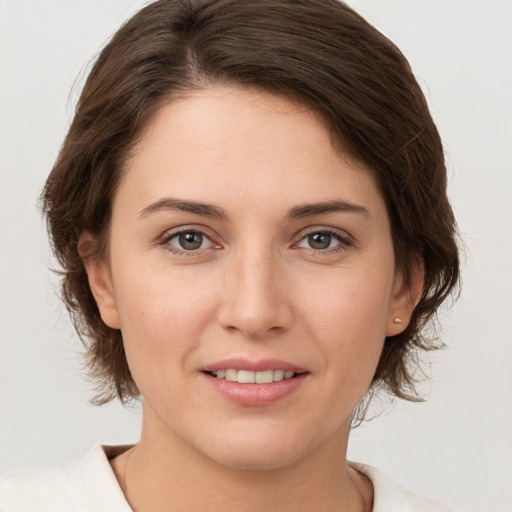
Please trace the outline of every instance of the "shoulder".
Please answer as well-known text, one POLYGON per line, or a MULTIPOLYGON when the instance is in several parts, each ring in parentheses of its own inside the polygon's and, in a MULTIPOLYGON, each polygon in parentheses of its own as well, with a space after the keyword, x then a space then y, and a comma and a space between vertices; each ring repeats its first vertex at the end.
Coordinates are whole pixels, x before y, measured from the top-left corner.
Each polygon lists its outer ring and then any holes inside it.
POLYGON ((448 508, 429 499, 411 492, 377 469, 371 466, 363 464, 350 462, 350 465, 355 469, 370 479, 373 485, 374 491, 374 504, 372 512, 388 512, 392 510, 402 512, 456 512, 448 508))
POLYGON ((0 479, 0 511, 5 512, 60 512, 72 510, 78 512, 107 510, 114 512, 129 512, 130 508, 126 502, 102 446, 98 444, 94 446, 84 458, 78 461, 61 465, 53 468, 15 473, 4 477, 0 479))
POLYGON ((0 510, 7 512, 22 510, 62 510, 67 506, 77 507, 87 502, 87 490, 82 481, 75 465, 63 465, 49 469, 19 472, 7 476, 0 479, 0 510))

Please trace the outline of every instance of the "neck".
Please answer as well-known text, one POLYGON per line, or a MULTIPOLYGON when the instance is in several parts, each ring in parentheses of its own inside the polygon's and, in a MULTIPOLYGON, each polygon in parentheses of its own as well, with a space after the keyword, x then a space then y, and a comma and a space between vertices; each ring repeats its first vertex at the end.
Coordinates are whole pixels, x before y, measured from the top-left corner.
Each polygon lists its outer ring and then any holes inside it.
POLYGON ((344 433, 338 433, 308 455, 286 466, 269 469, 249 469, 228 467, 206 457, 180 439, 163 433, 155 424, 144 421, 140 442, 113 466, 128 500, 134 512, 181 510, 192 512, 208 510, 222 511, 241 510, 248 512, 258 512, 275 509, 284 512, 302 510, 312 510, 325 512, 364 511, 371 510, 371 485, 346 464, 346 453, 349 425, 344 433))

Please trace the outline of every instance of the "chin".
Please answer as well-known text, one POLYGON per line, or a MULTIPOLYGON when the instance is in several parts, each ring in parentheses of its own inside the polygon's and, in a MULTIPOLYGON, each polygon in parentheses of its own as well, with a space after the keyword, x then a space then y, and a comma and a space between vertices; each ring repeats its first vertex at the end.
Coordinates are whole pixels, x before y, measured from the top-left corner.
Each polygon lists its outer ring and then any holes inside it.
POLYGON ((205 455, 209 452, 209 458, 219 464, 232 469, 257 471, 262 470, 277 470, 294 464, 306 456, 314 447, 310 439, 301 439, 289 432, 268 432, 266 436, 262 431, 255 434, 239 432, 238 435, 220 436, 218 442, 214 446, 210 445, 209 449, 202 450, 205 455))
POLYGON ((225 452, 217 455, 213 460, 217 463, 231 469, 253 471, 263 471, 278 470, 294 464, 300 457, 296 450, 291 453, 284 453, 281 451, 278 453, 262 453, 262 451, 254 450, 242 452, 243 449, 225 452))

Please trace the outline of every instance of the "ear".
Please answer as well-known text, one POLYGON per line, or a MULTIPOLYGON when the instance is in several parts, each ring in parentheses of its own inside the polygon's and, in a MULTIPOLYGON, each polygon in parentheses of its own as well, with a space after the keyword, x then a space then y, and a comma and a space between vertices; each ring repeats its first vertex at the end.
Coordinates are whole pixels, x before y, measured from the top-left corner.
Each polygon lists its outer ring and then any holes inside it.
POLYGON ((114 329, 120 329, 120 323, 110 270, 107 263, 100 257, 93 253, 96 243, 92 235, 83 232, 79 239, 78 246, 78 251, 84 264, 88 277, 90 287, 99 309, 102 319, 106 325, 114 329))
POLYGON ((397 271, 393 286, 393 293, 388 314, 386 330, 386 336, 394 336, 404 331, 409 323, 414 309, 419 301, 423 290, 424 280, 424 264, 423 259, 420 255, 416 255, 410 269, 409 280, 407 281, 402 272, 397 271))

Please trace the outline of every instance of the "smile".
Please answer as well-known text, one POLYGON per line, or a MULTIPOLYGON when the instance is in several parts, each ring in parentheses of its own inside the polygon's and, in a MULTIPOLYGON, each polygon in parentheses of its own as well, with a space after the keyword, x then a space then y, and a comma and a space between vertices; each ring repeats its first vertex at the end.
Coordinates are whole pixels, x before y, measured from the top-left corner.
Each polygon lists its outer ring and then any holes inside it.
POLYGON ((279 369, 275 370, 253 371, 248 370, 227 369, 223 370, 215 370, 208 373, 219 379, 224 379, 228 381, 241 383, 244 384, 267 384, 293 378, 296 374, 294 371, 279 369))
MULTIPOLYGON (((233 403, 244 406, 255 407, 267 406, 280 401, 299 391, 308 379, 311 372, 296 368, 296 372, 290 368, 285 369, 276 365, 278 369, 270 369, 264 370, 261 362, 252 365, 260 367, 253 370, 232 368, 231 363, 222 369, 217 369, 221 365, 205 369, 201 372, 206 379, 206 383, 216 392, 233 403)), ((243 368, 248 366, 239 364, 243 368)))

